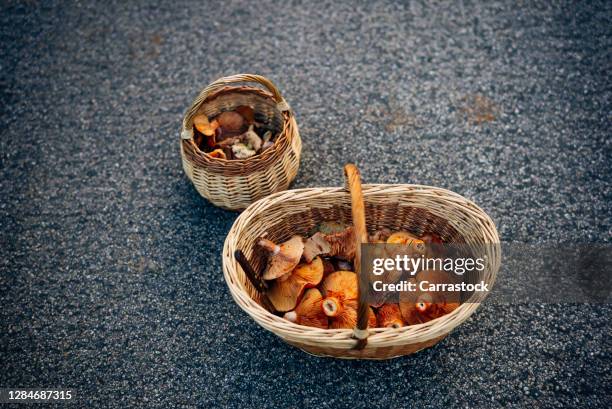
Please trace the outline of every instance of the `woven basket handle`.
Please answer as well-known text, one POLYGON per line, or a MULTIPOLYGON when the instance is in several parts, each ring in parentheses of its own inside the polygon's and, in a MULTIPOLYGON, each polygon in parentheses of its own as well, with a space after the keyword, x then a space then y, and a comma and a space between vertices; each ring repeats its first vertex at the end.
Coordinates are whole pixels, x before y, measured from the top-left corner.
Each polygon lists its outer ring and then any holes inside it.
POLYGON ((352 219, 354 228, 355 252, 355 257, 353 261, 355 272, 358 277, 358 300, 357 323, 352 336, 358 340, 354 348, 357 349, 362 349, 367 345, 369 312, 369 305, 367 301, 367 281, 365 277, 361 277, 361 243, 367 243, 368 239, 365 220, 365 208, 361 183, 360 173, 357 167, 353 164, 346 164, 344 169, 346 184, 351 196, 351 203, 352 219))
POLYGON ((277 102, 277 107, 281 112, 290 111, 289 104, 285 101, 277 87, 268 79, 260 75, 250 74, 239 74, 225 77, 218 79, 204 88, 194 100, 184 116, 182 134, 183 139, 192 139, 193 119, 203 102, 212 94, 216 93, 224 87, 231 84, 248 82, 261 84, 270 91, 275 102, 277 102))

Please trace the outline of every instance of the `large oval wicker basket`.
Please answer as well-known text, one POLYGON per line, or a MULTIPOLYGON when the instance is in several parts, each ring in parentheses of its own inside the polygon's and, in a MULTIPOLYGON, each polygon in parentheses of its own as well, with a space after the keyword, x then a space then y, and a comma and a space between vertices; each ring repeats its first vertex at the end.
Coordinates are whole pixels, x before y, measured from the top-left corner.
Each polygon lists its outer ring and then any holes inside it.
POLYGON ((287 189, 297 173, 301 154, 301 142, 296 121, 293 113, 275 85, 264 76, 245 74, 241 74, 218 79, 202 90, 184 116, 180 144, 183 169, 199 193, 217 206, 232 210, 242 210, 255 201, 272 193, 287 189), (224 111, 233 110, 240 106, 249 106, 254 109, 256 117, 260 121, 269 124, 278 135, 273 146, 262 153, 246 159, 229 160, 213 157, 199 148, 194 141, 193 118, 202 113, 211 118, 224 111), (253 83, 261 85, 266 89, 249 85, 240 84, 253 83))
MULTIPOLYGON (((416 185, 361 185, 358 171, 352 164, 345 167, 349 191, 344 188, 311 188, 286 191, 271 195, 251 205, 237 218, 226 239, 223 251, 223 266, 226 282, 236 303, 264 328, 274 333, 290 344, 316 355, 347 358, 384 359, 410 354, 433 345, 446 336, 451 330, 464 321, 476 310, 484 297, 483 292, 463 303, 451 313, 423 324, 394 328, 367 329, 367 301, 361 289, 359 299, 358 323, 356 329, 320 329, 298 325, 272 313, 262 306, 262 297, 240 266, 235 256, 236 250, 242 250, 255 271, 261 271, 265 263, 263 257, 253 249, 258 238, 264 235, 277 242, 287 239, 294 234, 304 235, 323 220, 336 220, 351 223, 355 226, 355 239, 362 243, 367 242, 367 232, 383 228, 394 230, 409 230, 419 233, 426 231, 437 233, 445 242, 459 242, 471 245, 485 245, 487 263, 482 279, 492 287, 499 267, 501 255, 497 230, 489 216, 472 202, 453 192, 433 187, 416 185)), ((354 263, 356 273, 360 275, 360 245, 354 263)))

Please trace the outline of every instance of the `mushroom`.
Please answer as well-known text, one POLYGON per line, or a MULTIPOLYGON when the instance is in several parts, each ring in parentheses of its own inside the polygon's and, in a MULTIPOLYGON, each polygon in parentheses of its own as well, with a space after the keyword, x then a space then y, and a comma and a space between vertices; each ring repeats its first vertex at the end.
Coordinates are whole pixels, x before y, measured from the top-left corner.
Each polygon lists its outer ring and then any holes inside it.
POLYGON ((203 134, 207 136, 214 136, 216 130, 219 126, 219 122, 216 120, 210 122, 208 118, 205 114, 198 114, 193 119, 193 123, 196 129, 203 134))
POLYGON ((241 159, 245 159, 255 155, 256 151, 249 148, 248 146, 243 143, 236 143, 232 145, 232 151, 236 158, 241 159))
MULTIPOLYGON (((355 251, 354 228, 350 226, 338 232, 326 233, 320 231, 316 233, 306 241, 305 246, 304 257, 308 260, 319 255, 326 255, 338 258, 347 261, 351 261, 355 255, 355 251)), ((325 230, 328 231, 336 231, 334 230, 325 230)))
POLYGON ((208 152, 209 156, 210 156, 214 158, 227 159, 225 152, 221 149, 216 149, 209 153, 208 152))
POLYGON ((306 291, 301 301, 294 310, 284 314, 284 318, 297 324, 325 329, 328 329, 328 318, 322 310, 322 296, 319 290, 315 288, 312 288, 306 291))
MULTIPOLYGON (((324 281, 321 287, 323 292, 324 298, 322 304, 323 312, 330 318, 330 328, 354 328, 357 322, 357 313, 358 303, 357 299, 358 293, 358 285, 356 273, 349 271, 338 271, 329 275, 324 281)), ((376 316, 370 307, 369 314, 369 327, 376 327, 376 316)))
POLYGON ((422 270, 412 279, 417 286, 416 291, 407 291, 400 294, 400 309, 403 320, 410 325, 424 323, 442 316, 451 312, 460 306, 460 294, 457 292, 445 291, 434 292, 428 291, 421 291, 418 284, 423 281, 427 281, 431 284, 452 283, 455 281, 451 275, 444 271, 434 270, 422 270))
POLYGON ((268 142, 271 142, 272 135, 272 131, 268 130, 264 133, 262 140, 263 139, 264 144, 268 142))
POLYGON ((295 235, 288 240, 280 245, 276 244, 270 240, 264 238, 260 238, 257 243, 261 247, 270 253, 266 270, 263 276, 264 280, 272 280, 292 272, 299 262, 304 248, 304 245, 301 236, 295 235))
POLYGON ((236 135, 238 136, 227 137, 223 139, 216 143, 216 146, 221 147, 226 147, 231 146, 238 142, 242 141, 243 137, 243 135, 236 135))
POLYGON ((270 141, 267 141, 263 143, 262 148, 262 152, 270 148, 274 145, 274 143, 270 141))
POLYGON ((250 148, 255 151, 259 151, 262 146, 262 141, 261 139, 253 129, 253 125, 250 125, 248 130, 245 134, 244 138, 250 148))
POLYGON ((255 116, 254 109, 249 106, 244 105, 236 107, 234 111, 240 114, 249 125, 254 123, 255 122, 254 118, 255 116))
POLYGON ((391 234, 390 230, 386 228, 384 228, 374 232, 373 234, 369 236, 369 242, 372 243, 385 243, 391 234))
POLYGON ((245 126, 245 121, 242 115, 236 112, 232 111, 225 111, 215 118, 222 130, 222 134, 233 133, 241 133, 245 126))
POLYGON ((341 270, 330 274, 324 281, 321 288, 325 298, 323 302, 323 309, 328 317, 336 317, 342 312, 345 302, 352 300, 356 300, 358 295, 358 280, 356 275, 354 272, 341 270))
POLYGON ((300 264, 290 272, 280 276, 271 283, 267 294, 272 304, 277 311, 282 312, 293 310, 296 306, 305 289, 315 287, 321 282, 323 275, 323 264, 320 258, 316 258, 310 263, 304 263, 300 264))
POLYGON ((446 250, 442 240, 440 236, 434 233, 429 233, 429 232, 422 235, 420 239, 424 241, 427 249, 426 252, 426 256, 430 258, 441 257, 445 256, 446 250))
MULTIPOLYGON (((357 313, 357 300, 350 300, 345 303, 343 311, 335 317, 329 319, 330 324, 329 327, 333 329, 351 329, 356 327, 358 318, 357 313)), ((376 316, 372 308, 368 307, 368 328, 377 328, 377 321, 376 316)))
POLYGON ((403 326, 404 324, 401 313, 400 308, 398 304, 383 304, 376 312, 378 327, 389 328, 398 328, 403 326))
POLYGON ((317 232, 312 236, 305 241, 304 246, 304 251, 303 255, 306 261, 310 261, 317 256, 323 254, 328 254, 331 250, 331 246, 327 240, 325 239, 325 235, 320 232, 317 232))
POLYGON ((387 243, 392 244, 397 244, 408 245, 420 252, 425 251, 425 244, 423 240, 412 234, 408 232, 403 231, 399 231, 392 234, 387 238, 387 243))

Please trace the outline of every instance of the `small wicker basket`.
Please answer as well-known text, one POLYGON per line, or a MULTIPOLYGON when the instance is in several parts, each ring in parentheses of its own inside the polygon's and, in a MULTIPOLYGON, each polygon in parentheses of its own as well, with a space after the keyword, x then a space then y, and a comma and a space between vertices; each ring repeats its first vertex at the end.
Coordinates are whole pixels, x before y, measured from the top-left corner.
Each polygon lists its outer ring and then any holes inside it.
MULTIPOLYGON (((437 343, 472 314, 484 298, 483 293, 478 293, 449 314, 423 324, 394 328, 367 329, 367 304, 363 289, 360 289, 357 327, 353 329, 321 329, 294 324, 270 312, 262 306, 263 297, 248 278, 235 257, 236 250, 241 250, 251 263, 255 271, 261 271, 265 263, 264 256, 254 250, 257 239, 265 234, 272 240, 281 241, 295 234, 304 235, 319 223, 326 220, 336 220, 351 223, 355 226, 355 239, 360 243, 367 242, 367 228, 371 231, 387 227, 392 230, 406 229, 421 233, 425 231, 437 233, 445 242, 460 242, 479 246, 485 244, 487 264, 482 279, 492 287, 500 264, 501 252, 496 227, 487 214, 473 203, 458 194, 439 188, 417 185, 367 185, 361 186, 359 173, 355 165, 346 165, 345 170, 349 192, 343 188, 315 188, 292 190, 271 195, 253 204, 238 217, 226 239, 223 251, 223 266, 225 280, 236 303, 264 328, 276 334, 288 343, 314 355, 366 359, 386 359, 414 353, 437 343)), ((354 265, 359 275, 361 251, 358 244, 354 265)))
POLYGON ((301 142, 296 121, 293 113, 275 85, 264 76, 245 74, 241 74, 218 79, 202 90, 184 116, 180 144, 183 169, 199 193, 217 206, 232 210, 242 210, 255 201, 272 193, 287 189, 297 173, 301 154, 301 142), (213 157, 199 149, 194 141, 193 118, 200 113, 213 117, 221 113, 244 105, 252 107, 261 122, 269 123, 278 135, 273 146, 262 153, 246 159, 229 160, 213 157), (256 83, 264 86, 268 90, 239 83, 256 83))

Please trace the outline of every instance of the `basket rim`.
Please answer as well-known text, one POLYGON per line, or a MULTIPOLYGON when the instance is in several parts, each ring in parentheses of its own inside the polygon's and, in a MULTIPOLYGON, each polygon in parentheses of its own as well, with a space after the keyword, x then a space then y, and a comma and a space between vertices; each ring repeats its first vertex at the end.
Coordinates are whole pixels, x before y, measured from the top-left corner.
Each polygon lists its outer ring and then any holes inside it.
MULTIPOLYGON (((251 298, 237 274, 239 266, 234 256, 235 242, 242 231, 242 227, 247 225, 262 212, 269 207, 282 202, 331 194, 347 198, 351 197, 344 187, 297 188, 274 193, 251 204, 240 214, 233 224, 224 243, 222 258, 224 278, 234 301, 261 326, 281 337, 307 344, 349 349, 357 342, 353 337, 354 329, 322 329, 299 325, 271 313, 251 298)), ((366 349, 414 343, 432 339, 447 334, 472 315, 487 295, 479 297, 478 302, 466 302, 450 313, 426 323, 395 328, 368 328, 369 334, 366 349)), ((364 199, 384 194, 418 194, 435 192, 439 196, 452 201, 456 205, 463 204, 470 208, 471 217, 479 216, 480 222, 488 225, 499 255, 498 259, 493 261, 491 272, 487 281, 492 287, 495 281, 500 262, 499 236, 494 223, 487 213, 472 201, 448 189, 418 184, 363 184, 363 193, 364 199)))

